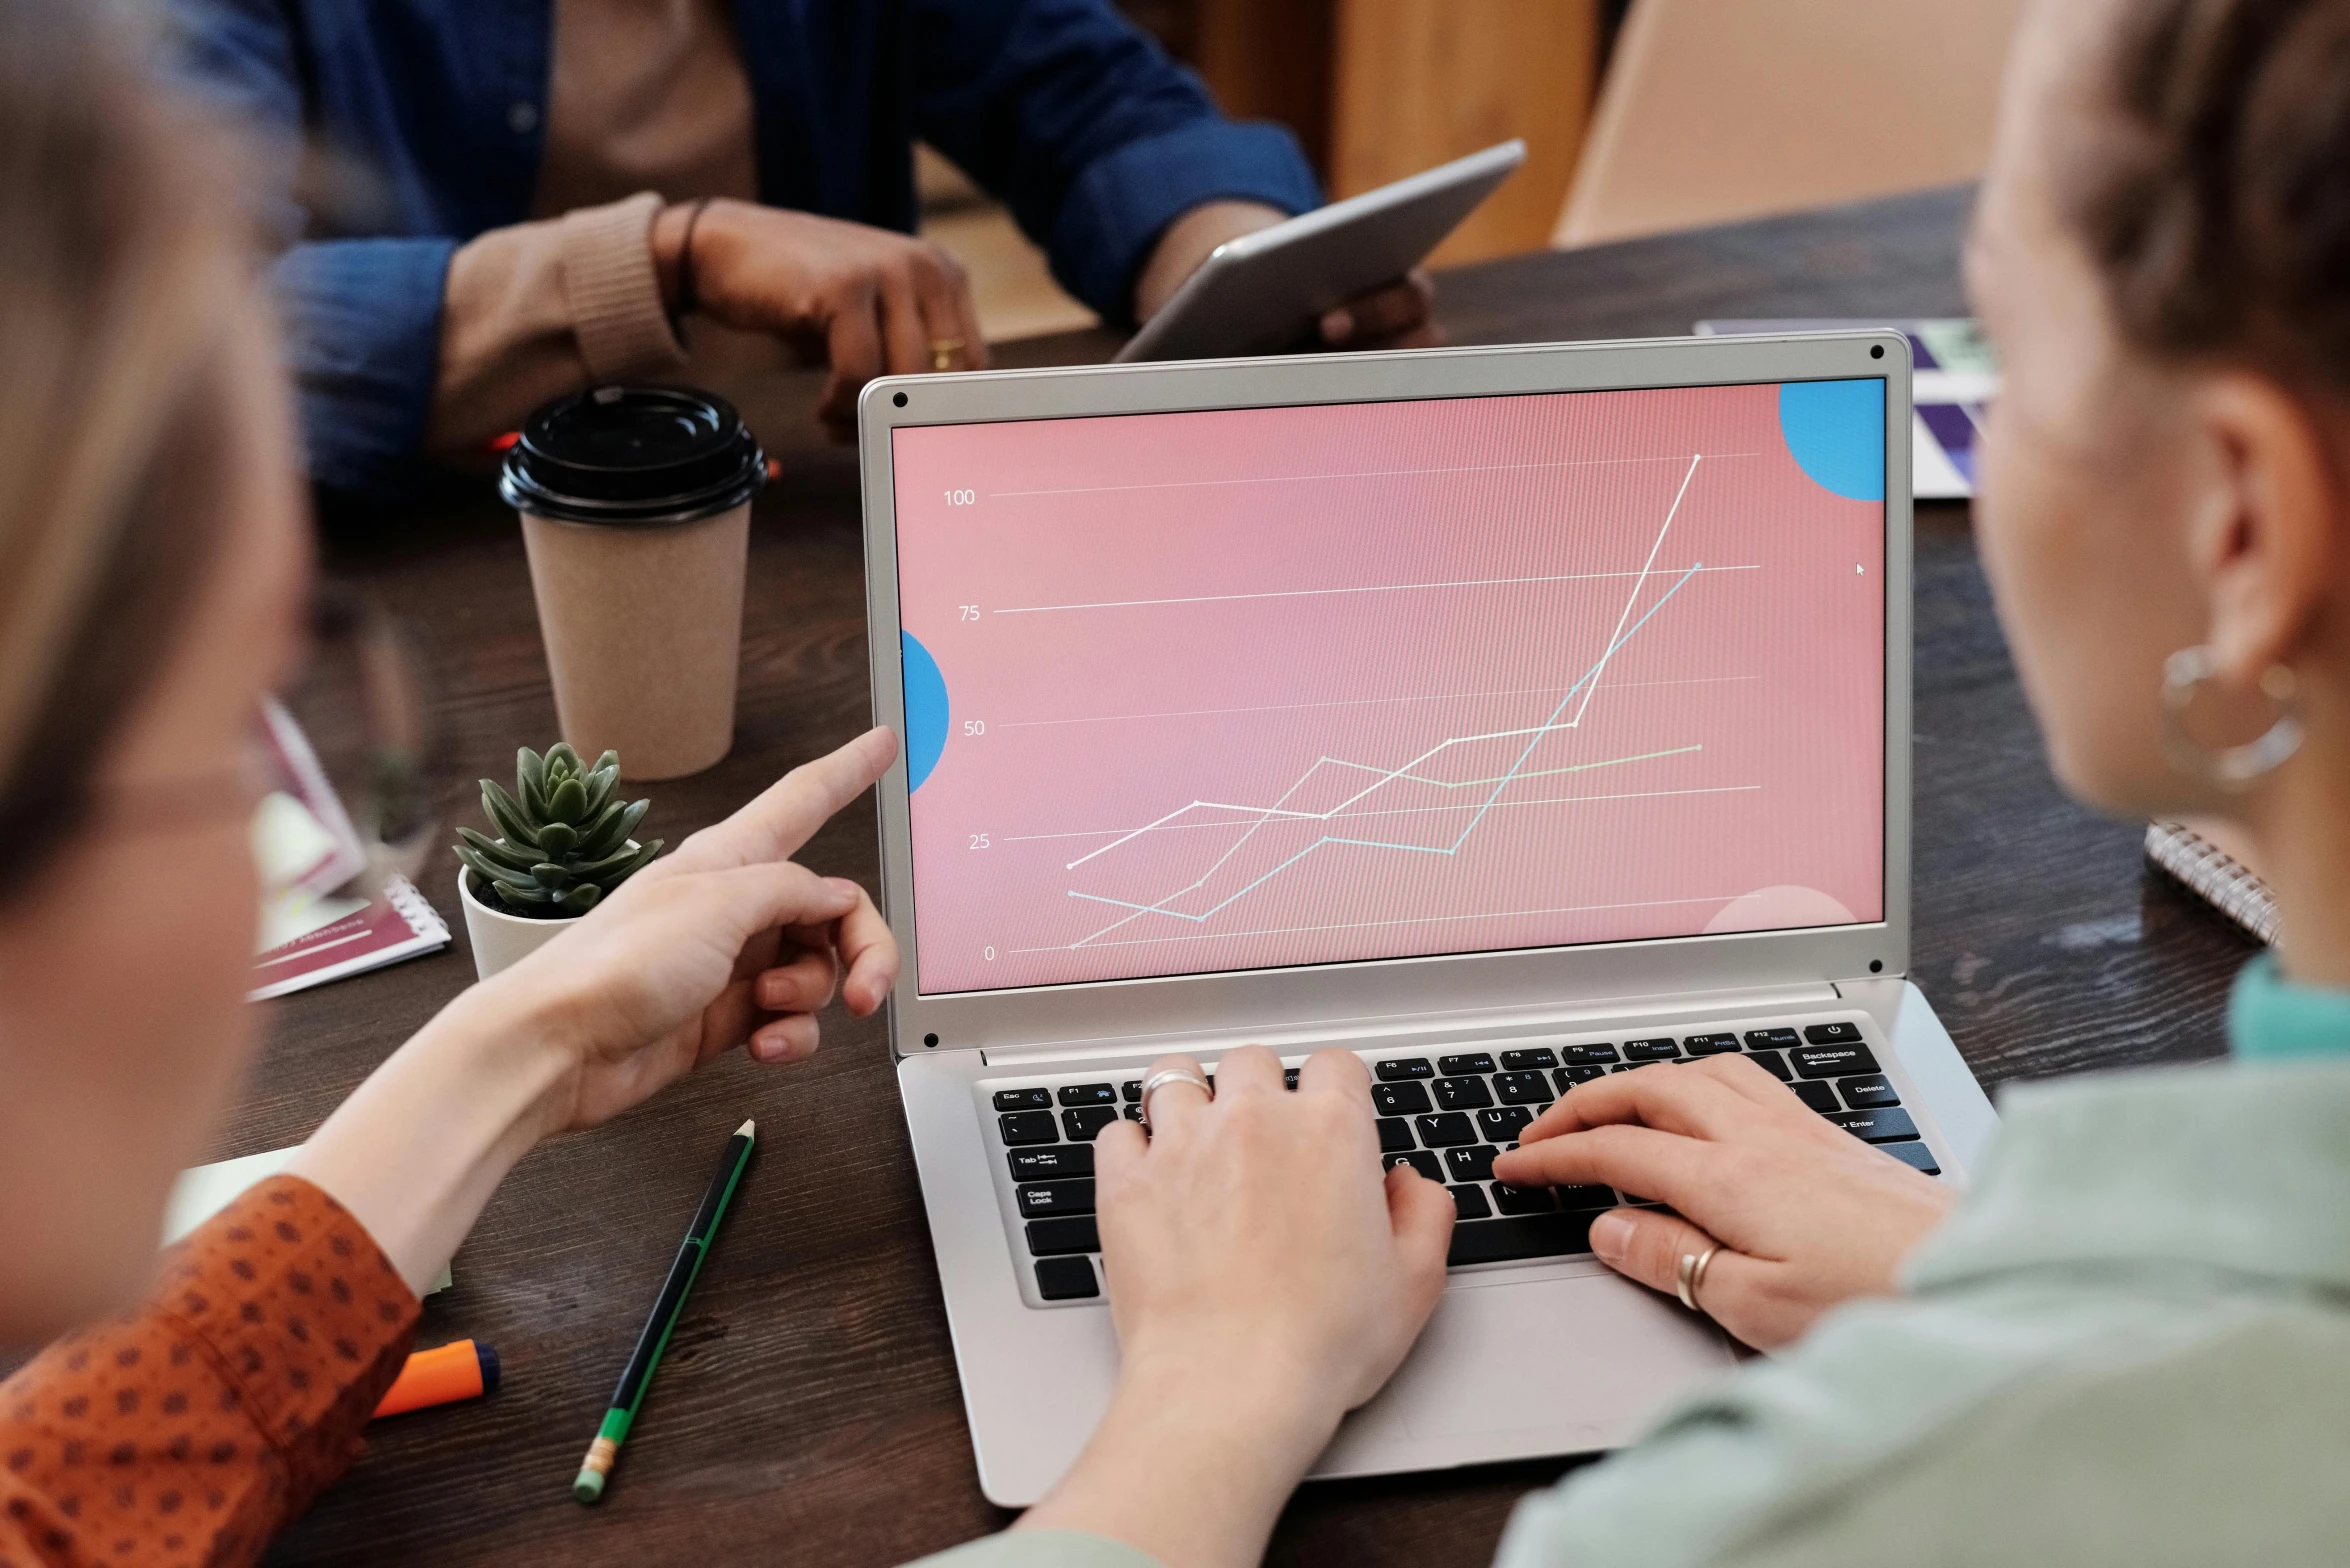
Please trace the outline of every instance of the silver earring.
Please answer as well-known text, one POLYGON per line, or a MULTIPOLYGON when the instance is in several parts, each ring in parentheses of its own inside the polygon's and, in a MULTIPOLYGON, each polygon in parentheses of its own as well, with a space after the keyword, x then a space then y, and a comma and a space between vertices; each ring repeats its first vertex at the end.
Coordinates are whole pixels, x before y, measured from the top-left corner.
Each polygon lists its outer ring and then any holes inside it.
POLYGON ((2162 691, 2164 749, 2175 767, 2230 792, 2242 792, 2291 757, 2301 746, 2305 731, 2296 705, 2297 681, 2290 667, 2273 663, 2262 675, 2258 689, 2276 705, 2279 713, 2268 729, 2252 741, 2233 747, 2211 748, 2186 733, 2185 713, 2215 671, 2210 648, 2200 645, 2179 650, 2166 659, 2162 691))

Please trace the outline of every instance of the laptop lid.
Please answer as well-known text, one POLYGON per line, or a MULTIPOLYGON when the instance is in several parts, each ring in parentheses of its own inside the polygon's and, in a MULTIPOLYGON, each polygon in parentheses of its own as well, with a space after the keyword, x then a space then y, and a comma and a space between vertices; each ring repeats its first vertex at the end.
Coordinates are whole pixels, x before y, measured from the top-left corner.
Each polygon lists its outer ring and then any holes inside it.
POLYGON ((1900 333, 1866 332, 1298 358, 887 379, 866 389, 861 425, 874 709, 905 743, 880 792, 884 908, 906 957, 891 1020, 899 1053, 1194 1033, 1757 989, 1905 973, 1908 953, 1909 358, 1900 333))

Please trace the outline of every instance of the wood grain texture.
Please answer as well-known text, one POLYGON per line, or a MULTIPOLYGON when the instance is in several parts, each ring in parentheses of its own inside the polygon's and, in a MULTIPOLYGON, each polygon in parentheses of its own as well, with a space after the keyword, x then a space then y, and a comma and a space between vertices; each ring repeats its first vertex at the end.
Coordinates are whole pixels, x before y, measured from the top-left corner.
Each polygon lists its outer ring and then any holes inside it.
MULTIPOLYGON (((427 1306, 424 1343, 474 1334, 499 1348, 508 1376, 496 1397, 384 1422, 364 1460, 275 1545, 281 1564, 893 1563, 986 1532, 1005 1521, 978 1493, 923 1215, 880 1025, 833 1020, 813 1063, 778 1072, 727 1059, 609 1127, 543 1147, 517 1169, 455 1261, 456 1287, 427 1306), (759 1117, 762 1143, 602 1505, 572 1503, 566 1487, 726 1136, 745 1113, 759 1117)), ((2135 826, 2102 821, 2065 802, 2052 784, 1996 627, 1963 507, 1926 509, 1918 529, 1916 972, 1970 1061, 1987 1081, 2214 1055, 2228 975, 2251 949, 2219 918, 2141 868, 2135 826)), ((1955 311, 1963 191, 1730 229, 1495 263, 1444 278, 1441 317, 1460 342, 1680 333, 1699 316, 1955 311)), ((760 504, 753 530, 738 741, 731 758, 703 777, 657 787, 649 828, 672 839, 721 815, 787 766, 860 731, 869 714, 853 458, 799 456, 760 504)), ((516 526, 486 495, 471 493, 339 529, 330 562, 413 620, 430 640, 449 752, 448 815, 472 821, 475 776, 508 772, 514 745, 547 740, 553 719, 516 526)), ((398 1042, 472 979, 461 930, 453 951, 288 999, 269 1010, 268 1040, 215 1157, 298 1141, 398 1042)), ((1551 1462, 1308 1487, 1287 1511, 1269 1558, 1278 1564, 1484 1564, 1516 1497, 1566 1468, 1551 1462)), ((875 882, 874 814, 860 804, 818 836, 804 858, 819 871, 875 882)), ((1109 339, 1088 333, 1022 346, 1022 360, 1098 357, 1109 339)), ((438 907, 456 913, 453 860, 424 881, 438 907)))
POLYGON ((1431 261, 1441 266, 1536 249, 1546 244, 1573 178, 1596 88, 1602 28, 1598 0, 1368 0, 1337 0, 1331 72, 1328 180, 1333 196, 1352 196, 1516 136, 1527 141, 1527 161, 1437 248, 1431 261))

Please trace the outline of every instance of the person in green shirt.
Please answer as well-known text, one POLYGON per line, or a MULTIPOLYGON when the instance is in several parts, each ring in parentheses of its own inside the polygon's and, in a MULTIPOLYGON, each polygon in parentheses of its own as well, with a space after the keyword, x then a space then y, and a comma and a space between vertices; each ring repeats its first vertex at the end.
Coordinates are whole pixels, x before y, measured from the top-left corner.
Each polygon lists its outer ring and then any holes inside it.
MULTIPOLYGON (((1984 450, 1977 526, 2005 626, 2058 777, 2081 800, 2126 815, 2216 814, 2252 841, 2281 904, 2284 945, 2243 972, 2230 1013, 2231 1062, 2015 1088, 1995 1148, 1963 1198, 1824 1125, 1759 1069, 1734 1057, 1581 1085, 1528 1128, 1495 1172, 1513 1183, 1603 1182, 1665 1200, 1674 1212, 1618 1209, 1592 1227, 1598 1255, 1639 1282, 1670 1291, 1680 1257, 1720 1244, 1698 1304, 1767 1357, 1677 1406, 1641 1441, 1521 1504, 1498 1550, 1502 1568, 1702 1565, 2338 1563, 2350 1552, 2350 886, 2350 0, 2040 0, 2021 32, 1967 252, 1968 284, 2007 370, 1984 450)), ((1324 1052, 1287 1096, 1270 1052, 1224 1056, 1213 1098, 1180 1084, 1160 1092, 1155 1139, 1116 1124, 1099 1141, 1099 1216, 1124 1369, 1111 1408, 1065 1480, 1005 1534, 932 1560, 941 1568, 1207 1568, 1256 1560, 1285 1499, 1344 1414, 1392 1374, 1441 1293, 1450 1203, 1406 1168, 1379 1178, 1360 1061, 1324 1052)))

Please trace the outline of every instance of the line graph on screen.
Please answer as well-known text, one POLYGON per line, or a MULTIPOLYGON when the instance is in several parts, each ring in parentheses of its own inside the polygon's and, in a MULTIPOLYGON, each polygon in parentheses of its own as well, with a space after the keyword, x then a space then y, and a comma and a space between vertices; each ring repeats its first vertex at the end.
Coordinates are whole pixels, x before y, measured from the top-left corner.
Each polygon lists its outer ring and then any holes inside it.
POLYGON ((1695 934, 1733 907, 1756 921, 1756 895, 1792 886, 1866 915, 1878 879, 1881 508, 1831 494, 1787 454, 1774 386, 1087 419, 898 433, 900 560, 907 681, 918 982, 926 993, 1695 934))

